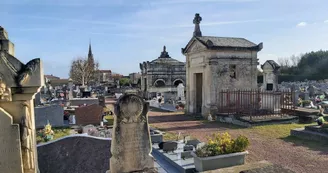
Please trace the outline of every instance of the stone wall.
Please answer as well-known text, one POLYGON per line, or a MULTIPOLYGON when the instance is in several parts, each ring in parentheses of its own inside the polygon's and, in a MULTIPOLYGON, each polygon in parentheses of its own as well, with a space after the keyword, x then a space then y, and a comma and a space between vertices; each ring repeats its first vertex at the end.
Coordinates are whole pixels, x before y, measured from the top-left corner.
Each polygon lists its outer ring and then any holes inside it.
POLYGON ((35 124, 36 128, 42 128, 49 122, 54 127, 59 127, 64 125, 63 119, 64 111, 63 107, 59 105, 50 105, 48 106, 39 106, 34 108, 35 116, 35 124))

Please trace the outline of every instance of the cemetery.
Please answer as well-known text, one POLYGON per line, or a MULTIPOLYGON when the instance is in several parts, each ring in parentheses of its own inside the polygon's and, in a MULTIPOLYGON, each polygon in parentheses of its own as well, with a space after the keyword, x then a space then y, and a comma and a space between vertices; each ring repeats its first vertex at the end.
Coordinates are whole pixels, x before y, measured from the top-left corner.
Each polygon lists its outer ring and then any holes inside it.
MULTIPOLYGON (((72 79, 62 80, 60 85, 45 78, 41 59, 34 59, 25 64, 14 56, 14 45, 10 41, 4 28, 0 28, 0 153, 8 157, 0 157, 0 173, 56 173, 60 172, 71 173, 188 173, 217 171, 222 172, 271 172, 290 173, 304 170, 298 165, 304 165, 304 160, 292 165, 290 160, 300 157, 319 158, 314 161, 326 166, 322 155, 315 155, 303 147, 295 147, 290 143, 302 141, 323 143, 328 142, 328 82, 307 81, 301 82, 286 82, 278 83, 278 78, 280 66, 272 60, 267 60, 261 67, 263 71, 263 84, 256 82, 257 54, 263 47, 262 43, 256 44, 242 38, 212 37, 203 36, 200 27, 201 17, 197 12, 193 21, 195 27, 193 36, 181 53, 186 56, 186 63, 178 61, 170 57, 165 46, 159 57, 153 61, 140 63, 141 77, 141 89, 121 86, 119 79, 114 87, 110 87, 84 82, 77 82, 72 79), (165 136, 172 134, 178 134, 169 139, 165 136), (162 74, 169 69, 170 74, 162 74), (153 75, 157 71, 162 75, 153 75), (155 108, 161 111, 150 111, 155 108), (297 137, 292 141, 290 137, 297 137)), ((87 65, 94 64, 90 43, 87 65)), ((321 150, 320 146, 314 149, 321 150)))

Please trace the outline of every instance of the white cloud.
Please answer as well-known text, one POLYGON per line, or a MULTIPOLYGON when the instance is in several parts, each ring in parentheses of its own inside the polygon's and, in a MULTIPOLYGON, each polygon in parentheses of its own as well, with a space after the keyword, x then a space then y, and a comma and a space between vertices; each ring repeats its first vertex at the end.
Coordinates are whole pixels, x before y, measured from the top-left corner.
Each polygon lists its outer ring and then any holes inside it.
POLYGON ((324 23, 328 23, 328 20, 325 20, 324 23))
POLYGON ((296 25, 299 27, 303 27, 307 25, 307 23, 305 22, 301 22, 296 25))

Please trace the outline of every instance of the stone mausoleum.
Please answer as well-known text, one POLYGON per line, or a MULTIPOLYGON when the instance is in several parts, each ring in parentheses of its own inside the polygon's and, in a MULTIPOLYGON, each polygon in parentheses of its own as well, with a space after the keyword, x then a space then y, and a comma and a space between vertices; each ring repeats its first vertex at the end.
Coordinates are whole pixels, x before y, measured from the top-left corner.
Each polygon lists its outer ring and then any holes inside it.
POLYGON ((177 86, 182 82, 185 86, 186 76, 185 63, 172 58, 170 56, 166 50, 166 48, 164 45, 163 50, 158 58, 152 61, 148 61, 140 63, 141 75, 141 89, 145 95, 143 95, 147 98, 155 97, 156 93, 160 93, 164 95, 164 97, 169 98, 174 98, 176 94, 177 90, 177 86))
POLYGON ((202 19, 199 14, 196 14, 193 22, 195 25, 193 36, 186 46, 182 48, 182 52, 186 57, 186 105, 186 113, 200 113, 206 117, 211 110, 216 110, 218 105, 218 95, 221 90, 244 89, 257 89, 257 65, 259 64, 257 54, 263 47, 263 43, 257 44, 243 38, 223 37, 207 36, 203 36, 199 26, 202 19))

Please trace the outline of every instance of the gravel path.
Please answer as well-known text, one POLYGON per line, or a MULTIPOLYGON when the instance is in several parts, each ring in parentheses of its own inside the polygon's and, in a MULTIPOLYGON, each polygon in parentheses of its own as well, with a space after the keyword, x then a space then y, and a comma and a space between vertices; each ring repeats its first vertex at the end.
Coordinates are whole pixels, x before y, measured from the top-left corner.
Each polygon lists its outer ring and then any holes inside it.
POLYGON ((242 134, 248 137, 251 144, 248 150, 249 154, 246 160, 248 162, 254 162, 264 160, 277 164, 296 172, 297 173, 328 173, 328 150, 322 151, 309 148, 305 146, 296 145, 291 142, 286 142, 280 139, 273 139, 251 131, 246 129, 229 127, 222 127, 222 125, 214 122, 210 123, 204 123, 201 121, 195 121, 191 118, 182 114, 180 115, 175 115, 171 113, 155 112, 149 111, 149 122, 156 127, 168 132, 186 134, 190 135, 202 141, 206 141, 208 136, 216 132, 228 132, 234 137, 240 134, 242 134))

